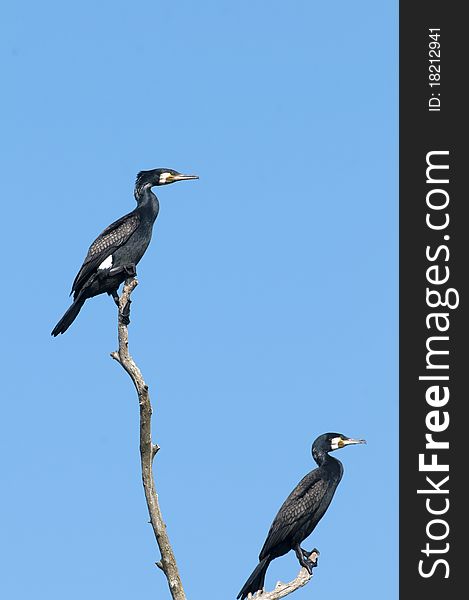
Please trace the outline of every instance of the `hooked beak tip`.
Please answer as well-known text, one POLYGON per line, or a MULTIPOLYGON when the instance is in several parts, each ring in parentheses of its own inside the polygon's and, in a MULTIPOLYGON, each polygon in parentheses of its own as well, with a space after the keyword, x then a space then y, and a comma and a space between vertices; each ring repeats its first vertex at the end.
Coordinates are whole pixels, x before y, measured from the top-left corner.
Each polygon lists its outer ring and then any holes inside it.
POLYGON ((355 444, 367 444, 367 443, 365 439, 352 439, 350 438, 346 443, 350 445, 355 444))

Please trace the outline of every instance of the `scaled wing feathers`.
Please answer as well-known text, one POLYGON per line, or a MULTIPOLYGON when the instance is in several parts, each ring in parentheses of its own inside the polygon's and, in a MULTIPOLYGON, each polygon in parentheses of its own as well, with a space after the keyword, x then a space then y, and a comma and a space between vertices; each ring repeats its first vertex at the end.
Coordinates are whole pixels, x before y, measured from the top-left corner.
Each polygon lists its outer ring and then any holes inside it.
POLYGON ((305 526, 307 522, 314 517, 314 506, 319 506, 321 498, 325 495, 327 484, 319 477, 316 469, 304 477, 282 505, 272 524, 265 542, 259 556, 260 561, 269 554, 270 550, 285 541, 290 539, 292 534, 305 526))
POLYGON ((115 249, 119 247, 126 242, 139 226, 140 220, 139 214, 134 211, 124 216, 107 227, 92 244, 89 249, 83 264, 72 285, 72 293, 77 294, 89 277, 107 257, 111 255, 115 249))

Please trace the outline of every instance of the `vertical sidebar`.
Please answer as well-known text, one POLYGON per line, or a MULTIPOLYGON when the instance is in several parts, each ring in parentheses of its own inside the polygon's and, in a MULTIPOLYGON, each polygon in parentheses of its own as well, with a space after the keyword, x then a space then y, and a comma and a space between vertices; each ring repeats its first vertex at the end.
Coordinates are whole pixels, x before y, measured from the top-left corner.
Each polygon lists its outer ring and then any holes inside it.
POLYGON ((456 585, 465 588, 462 573, 462 543, 466 520, 462 512, 466 497, 461 485, 468 478, 464 455, 469 450, 463 442, 465 434, 463 406, 467 395, 464 378, 469 369, 465 338, 468 332, 466 298, 469 231, 465 207, 469 202, 463 183, 468 173, 466 139, 468 130, 463 88, 466 77, 462 56, 466 40, 462 3, 447 3, 431 1, 400 3, 400 557, 400 598, 407 599, 420 592, 426 600, 456 598, 456 585))

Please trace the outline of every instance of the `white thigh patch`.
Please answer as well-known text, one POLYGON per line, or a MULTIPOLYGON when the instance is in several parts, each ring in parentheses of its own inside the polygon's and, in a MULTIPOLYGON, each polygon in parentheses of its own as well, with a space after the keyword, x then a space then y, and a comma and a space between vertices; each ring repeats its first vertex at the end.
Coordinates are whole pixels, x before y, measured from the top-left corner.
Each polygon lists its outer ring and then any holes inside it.
POLYGON ((108 269, 112 267, 113 262, 113 258, 111 254, 110 256, 105 259, 98 267, 98 270, 108 269))

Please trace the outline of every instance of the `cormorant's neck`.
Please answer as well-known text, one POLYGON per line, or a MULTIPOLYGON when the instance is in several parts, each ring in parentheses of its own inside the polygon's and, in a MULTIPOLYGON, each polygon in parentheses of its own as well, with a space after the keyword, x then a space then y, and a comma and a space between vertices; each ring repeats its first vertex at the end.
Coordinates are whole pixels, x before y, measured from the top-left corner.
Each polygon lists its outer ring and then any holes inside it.
POLYGON ((313 457, 318 466, 322 466, 326 463, 339 463, 339 461, 332 457, 325 451, 321 449, 314 449, 313 452, 313 457))
POLYGON ((143 183, 142 185, 136 185, 134 192, 134 197, 138 204, 140 204, 151 197, 156 195, 151 191, 151 184, 147 183, 143 183))
POLYGON ((150 184, 144 184, 135 188, 134 194, 138 207, 150 207, 153 212, 157 213, 159 208, 159 203, 156 195, 152 192, 150 184))

